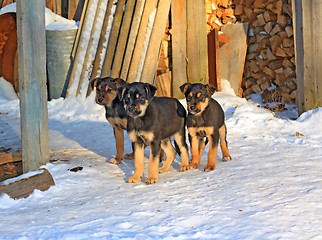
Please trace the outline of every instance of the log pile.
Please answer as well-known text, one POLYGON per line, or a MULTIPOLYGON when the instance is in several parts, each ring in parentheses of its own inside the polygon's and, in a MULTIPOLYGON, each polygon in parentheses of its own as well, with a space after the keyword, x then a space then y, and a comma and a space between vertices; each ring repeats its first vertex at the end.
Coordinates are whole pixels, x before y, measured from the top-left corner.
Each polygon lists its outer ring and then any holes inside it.
POLYGON ((222 25, 229 23, 234 23, 236 22, 236 18, 234 14, 234 10, 232 6, 232 1, 226 0, 206 0, 206 9, 207 27, 207 31, 208 33, 214 29, 216 29, 220 30, 222 25))
POLYGON ((264 102, 272 102, 295 103, 297 86, 295 80, 296 75, 295 68, 294 40, 293 36, 292 17, 292 11, 291 0, 234 0, 235 8, 235 15, 240 22, 249 22, 248 45, 248 49, 245 66, 243 80, 243 86, 245 90, 245 96, 254 93, 263 92, 263 98, 264 102), (277 87, 273 90, 269 90, 273 85, 277 87))

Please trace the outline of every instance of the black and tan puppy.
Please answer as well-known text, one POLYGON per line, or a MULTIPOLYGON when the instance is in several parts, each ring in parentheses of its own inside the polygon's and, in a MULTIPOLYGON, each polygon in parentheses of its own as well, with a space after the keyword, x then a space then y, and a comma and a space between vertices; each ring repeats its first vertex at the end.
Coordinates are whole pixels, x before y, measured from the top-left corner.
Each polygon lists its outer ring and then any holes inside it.
POLYGON ((153 97, 156 90, 155 86, 145 83, 137 82, 123 86, 120 92, 120 98, 124 101, 124 105, 127 113, 129 115, 127 128, 128 134, 132 142, 134 149, 134 160, 135 170, 134 175, 126 181, 131 183, 140 182, 143 175, 144 165, 144 144, 150 145, 150 156, 148 170, 148 175, 145 181, 148 184, 156 183, 158 180, 158 173, 167 172, 177 154, 170 141, 172 135, 181 153, 181 160, 180 171, 184 171, 188 169, 189 159, 187 145, 185 139, 185 129, 186 111, 180 102, 176 98, 160 97, 153 97), (166 154, 166 160, 159 170, 159 157, 161 146, 166 154))
MULTIPOLYGON (((127 115, 123 104, 117 96, 118 88, 123 86, 126 82, 119 78, 115 78, 108 77, 104 78, 97 78, 91 81, 92 88, 96 87, 96 96, 95 100, 97 104, 104 106, 106 111, 106 119, 113 127, 116 144, 116 148, 117 152, 116 157, 111 159, 110 162, 115 164, 121 162, 123 158, 124 154, 124 131, 127 127, 127 115)), ((130 159, 131 154, 125 157, 130 159)))
POLYGON ((195 84, 185 83, 179 88, 185 95, 187 103, 188 114, 187 121, 187 125, 191 147, 191 151, 192 159, 189 168, 192 169, 198 167, 205 147, 205 143, 204 139, 206 138, 209 143, 208 161, 207 166, 203 169, 206 171, 214 170, 216 166, 217 156, 217 151, 219 139, 220 139, 220 144, 223 156, 223 161, 230 161, 231 157, 228 150, 226 138, 227 131, 224 121, 225 117, 224 112, 218 102, 210 97, 215 93, 215 88, 209 84, 204 85, 199 83, 195 84))

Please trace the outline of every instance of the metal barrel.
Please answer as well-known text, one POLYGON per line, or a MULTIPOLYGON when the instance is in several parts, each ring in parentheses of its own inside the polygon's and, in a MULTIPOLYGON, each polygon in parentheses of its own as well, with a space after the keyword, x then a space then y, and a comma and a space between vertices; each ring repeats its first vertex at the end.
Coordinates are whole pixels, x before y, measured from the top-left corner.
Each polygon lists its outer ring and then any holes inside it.
POLYGON ((47 79, 49 94, 49 100, 56 99, 60 97, 64 97, 66 94, 69 79, 71 68, 72 59, 71 58, 71 54, 77 29, 71 29, 73 30, 54 31, 46 30, 46 53, 47 79))

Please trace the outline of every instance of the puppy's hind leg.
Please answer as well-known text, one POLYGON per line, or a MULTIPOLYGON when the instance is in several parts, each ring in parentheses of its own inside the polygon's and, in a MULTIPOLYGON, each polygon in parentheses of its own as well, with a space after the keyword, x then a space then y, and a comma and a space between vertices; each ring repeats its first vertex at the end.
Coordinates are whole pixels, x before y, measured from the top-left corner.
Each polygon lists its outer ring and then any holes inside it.
POLYGON ((225 124, 220 128, 219 129, 220 145, 222 152, 223 157, 222 158, 223 161, 230 161, 232 158, 229 153, 227 141, 226 139, 227 131, 225 124))
POLYGON ((188 147, 186 141, 185 134, 185 130, 182 131, 173 135, 174 139, 180 150, 181 159, 180 170, 180 171, 184 171, 189 170, 189 158, 188 147))
POLYGON ((159 173, 163 173, 167 172, 172 164, 174 159, 176 155, 176 152, 171 143, 169 137, 168 139, 162 140, 161 144, 161 148, 163 149, 166 154, 166 160, 161 168, 159 168, 159 173))

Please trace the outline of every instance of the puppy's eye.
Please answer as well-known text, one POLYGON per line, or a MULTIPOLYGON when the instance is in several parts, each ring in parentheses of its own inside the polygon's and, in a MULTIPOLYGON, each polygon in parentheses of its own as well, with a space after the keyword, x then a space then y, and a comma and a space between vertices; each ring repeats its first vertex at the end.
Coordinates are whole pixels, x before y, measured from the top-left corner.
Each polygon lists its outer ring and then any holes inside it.
POLYGON ((111 93, 112 89, 110 88, 108 88, 107 91, 107 93, 111 93))
POLYGON ((186 100, 189 101, 193 100, 191 99, 193 98, 189 95, 190 96, 187 96, 186 100))
POLYGON ((145 97, 142 95, 140 95, 138 99, 141 100, 145 100, 145 97))

